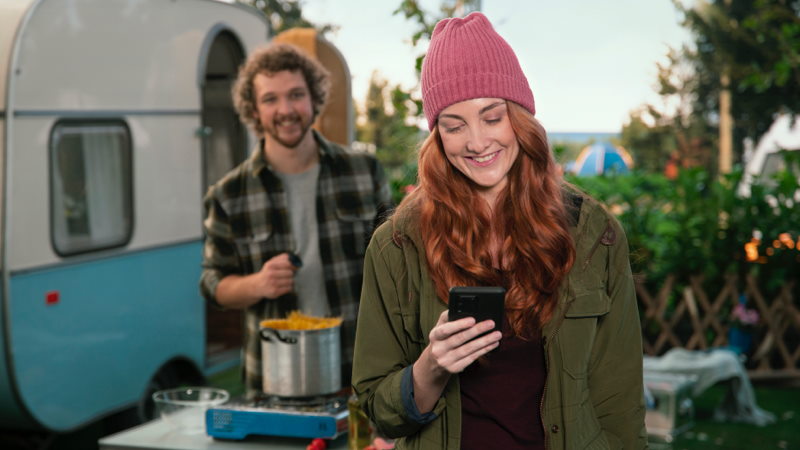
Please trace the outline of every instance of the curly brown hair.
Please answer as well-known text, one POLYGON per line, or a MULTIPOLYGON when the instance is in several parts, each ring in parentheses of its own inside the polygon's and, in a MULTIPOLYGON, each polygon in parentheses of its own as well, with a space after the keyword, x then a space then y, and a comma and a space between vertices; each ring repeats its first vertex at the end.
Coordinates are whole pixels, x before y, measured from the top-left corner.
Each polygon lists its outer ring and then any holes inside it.
POLYGON ((250 55, 244 64, 240 67, 237 79, 232 89, 233 101, 241 121, 249 127, 259 136, 263 135, 264 129, 257 117, 253 79, 259 73, 270 75, 283 71, 301 72, 310 91, 313 110, 315 117, 319 114, 326 102, 330 88, 330 80, 329 73, 320 63, 308 56, 301 49, 289 44, 274 44, 259 48, 250 55))

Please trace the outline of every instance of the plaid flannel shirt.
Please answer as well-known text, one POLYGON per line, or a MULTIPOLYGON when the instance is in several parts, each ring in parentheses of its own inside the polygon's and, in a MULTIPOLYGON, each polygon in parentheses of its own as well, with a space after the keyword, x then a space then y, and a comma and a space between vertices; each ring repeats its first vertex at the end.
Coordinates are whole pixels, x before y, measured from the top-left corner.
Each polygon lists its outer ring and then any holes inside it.
MULTIPOLYGON (((365 153, 352 151, 330 142, 314 131, 320 150, 320 166, 316 202, 320 250, 325 278, 325 287, 332 314, 344 318, 341 331, 343 370, 347 371, 351 365, 358 305, 360 297, 364 253, 372 232, 382 214, 391 204, 390 190, 382 168, 374 157, 365 153)), ((201 292, 206 299, 216 303, 215 292, 220 280, 229 275, 247 275, 258 271, 267 260, 278 254, 295 250, 285 192, 280 180, 271 170, 259 146, 248 159, 210 188, 204 200, 206 213, 204 223, 205 237, 202 274, 200 282, 201 292)), ((285 317, 288 312, 298 308, 295 294, 288 294, 276 299, 263 299, 245 310, 244 365, 245 387, 261 391, 262 385, 261 346, 258 332, 260 320, 267 318, 285 317)), ((350 380, 348 372, 343 380, 350 380)))

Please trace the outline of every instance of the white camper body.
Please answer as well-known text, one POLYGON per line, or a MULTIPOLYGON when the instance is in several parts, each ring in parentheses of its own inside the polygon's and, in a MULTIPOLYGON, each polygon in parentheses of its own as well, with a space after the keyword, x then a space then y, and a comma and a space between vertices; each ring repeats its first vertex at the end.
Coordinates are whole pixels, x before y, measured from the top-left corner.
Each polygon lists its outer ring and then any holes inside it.
POLYGON ((237 119, 230 102, 230 86, 245 55, 269 39, 266 18, 257 10, 233 2, 202 0, 4 0, 0 6, 0 340, 0 428, 69 430, 137 403, 143 407, 150 391, 209 373, 214 354, 206 338, 206 308, 198 290, 202 243, 202 198, 207 186, 245 157, 252 141, 237 119))
MULTIPOLYGON (((800 122, 793 123, 789 115, 780 115, 773 123, 769 130, 762 136, 757 145, 754 146, 752 142, 745 141, 745 155, 746 163, 744 167, 744 179, 739 188, 739 195, 750 195, 750 185, 757 179, 761 178, 762 182, 769 182, 769 177, 781 170, 786 169, 786 164, 782 152, 800 152, 800 122)), ((795 200, 800 202, 800 196, 795 200)))

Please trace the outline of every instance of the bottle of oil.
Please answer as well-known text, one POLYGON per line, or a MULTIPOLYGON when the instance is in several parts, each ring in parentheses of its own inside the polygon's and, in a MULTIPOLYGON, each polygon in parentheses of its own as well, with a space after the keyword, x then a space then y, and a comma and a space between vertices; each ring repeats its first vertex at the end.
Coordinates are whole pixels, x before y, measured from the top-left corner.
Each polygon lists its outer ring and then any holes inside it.
POLYGON ((356 395, 352 394, 348 400, 349 421, 348 440, 348 450, 362 450, 371 444, 374 430, 368 418, 358 403, 356 395))

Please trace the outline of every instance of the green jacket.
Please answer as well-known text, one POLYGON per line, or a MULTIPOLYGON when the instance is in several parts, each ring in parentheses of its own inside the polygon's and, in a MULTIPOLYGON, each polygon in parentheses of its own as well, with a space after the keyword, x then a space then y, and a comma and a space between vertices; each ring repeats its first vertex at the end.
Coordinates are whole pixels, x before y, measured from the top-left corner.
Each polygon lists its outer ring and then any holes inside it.
MULTIPOLYGON (((644 419, 641 330, 626 238, 618 222, 594 200, 583 196, 577 224, 570 229, 576 246, 576 262, 560 289, 559 303, 553 318, 543 328, 543 342, 547 364, 547 379, 540 411, 548 449, 638 449, 647 447, 644 419)), ((458 376, 452 376, 434 410, 438 417, 425 426, 410 418, 403 405, 401 382, 403 369, 414 363, 428 343, 428 334, 447 305, 436 297, 433 282, 428 272, 415 214, 396 215, 376 230, 367 250, 364 269, 364 282, 358 319, 352 384, 364 410, 384 436, 397 438, 397 449, 459 449, 461 433, 461 402, 458 376)))

